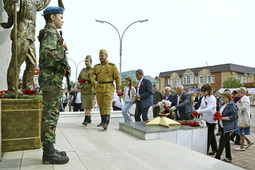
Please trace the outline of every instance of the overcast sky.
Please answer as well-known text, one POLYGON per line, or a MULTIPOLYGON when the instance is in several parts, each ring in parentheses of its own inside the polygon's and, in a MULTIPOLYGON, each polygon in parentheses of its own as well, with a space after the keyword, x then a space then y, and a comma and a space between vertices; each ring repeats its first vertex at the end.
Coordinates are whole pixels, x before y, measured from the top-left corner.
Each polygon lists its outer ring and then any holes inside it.
MULTIPOLYGON (((145 74, 153 77, 158 76, 160 72, 197 67, 206 66, 206 62, 210 65, 214 65, 227 63, 231 63, 254 67, 255 63, 255 0, 150 0, 131 0, 127 1, 119 0, 95 0, 91 1, 83 0, 63 0, 66 9, 64 15, 64 25, 62 30, 69 49, 68 57, 74 60, 77 64, 84 59, 87 54, 92 55, 93 61, 93 65, 99 63, 98 54, 100 49, 107 49, 109 56, 109 61, 114 63, 119 67, 120 58, 119 55, 119 46, 120 42, 117 32, 111 25, 95 22, 95 19, 107 21, 115 25, 121 35, 127 26, 135 21, 148 18, 148 22, 133 24, 126 32, 123 39, 122 72, 142 68, 145 74)), ((37 36, 40 29, 43 28, 45 23, 41 11, 37 13, 37 36)), ((75 66, 71 60, 72 74, 71 80, 75 80, 75 66)), ((83 61, 78 67, 78 74, 84 66, 83 61)), ((50 6, 57 6, 57 0, 52 0, 50 6)), ((36 42, 38 55, 39 47, 38 42, 36 42)))

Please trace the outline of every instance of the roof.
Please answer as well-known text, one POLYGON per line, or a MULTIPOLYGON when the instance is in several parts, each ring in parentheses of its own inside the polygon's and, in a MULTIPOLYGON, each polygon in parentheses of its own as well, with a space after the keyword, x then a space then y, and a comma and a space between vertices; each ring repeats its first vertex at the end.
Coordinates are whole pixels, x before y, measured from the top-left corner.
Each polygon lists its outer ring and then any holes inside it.
MULTIPOLYGON (((194 72, 195 75, 198 74, 201 69, 210 69, 212 73, 216 72, 220 72, 229 71, 242 73, 253 74, 254 76, 255 72, 255 68, 254 67, 250 67, 239 65, 228 63, 229 64, 224 64, 211 66, 199 67, 193 68, 189 68, 190 70, 194 72)), ((173 73, 175 72, 180 75, 184 75, 182 74, 188 69, 183 69, 179 70, 176 70, 164 72, 160 72, 159 77, 168 77, 173 73)))
MULTIPOLYGON (((132 80, 137 80, 136 75, 136 70, 129 70, 131 71, 122 72, 121 75, 121 81, 124 81, 126 77, 131 77, 132 80)), ((159 81, 158 81, 152 77, 148 75, 147 76, 143 76, 148 79, 153 83, 159 83, 159 81)))

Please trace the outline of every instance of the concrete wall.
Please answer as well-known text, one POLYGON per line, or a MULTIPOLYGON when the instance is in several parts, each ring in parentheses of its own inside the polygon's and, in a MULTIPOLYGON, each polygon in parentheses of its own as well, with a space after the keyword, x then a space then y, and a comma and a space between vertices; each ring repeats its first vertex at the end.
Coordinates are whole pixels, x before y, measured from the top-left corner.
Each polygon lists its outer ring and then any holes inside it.
MULTIPOLYGON (((11 46, 10 33, 11 29, 3 29, 0 25, 0 90, 7 90, 7 81, 6 74, 7 76, 7 71, 9 64, 11 56, 11 46)), ((3 2, 4 1, 0 0, 0 23, 5 22, 7 22, 7 15, 3 8, 3 2)))

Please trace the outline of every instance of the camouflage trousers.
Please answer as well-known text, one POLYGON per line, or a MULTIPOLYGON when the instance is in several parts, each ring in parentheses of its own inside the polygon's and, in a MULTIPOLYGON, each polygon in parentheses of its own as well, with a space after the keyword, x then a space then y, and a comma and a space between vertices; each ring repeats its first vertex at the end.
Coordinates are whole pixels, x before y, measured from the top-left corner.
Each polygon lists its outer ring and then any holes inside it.
POLYGON ((50 143, 54 143, 56 139, 56 135, 55 133, 57 124, 59 117, 59 112, 61 101, 61 88, 58 89, 60 90, 48 91, 42 91, 43 93, 43 107, 41 125, 41 140, 43 145, 46 145, 50 143))

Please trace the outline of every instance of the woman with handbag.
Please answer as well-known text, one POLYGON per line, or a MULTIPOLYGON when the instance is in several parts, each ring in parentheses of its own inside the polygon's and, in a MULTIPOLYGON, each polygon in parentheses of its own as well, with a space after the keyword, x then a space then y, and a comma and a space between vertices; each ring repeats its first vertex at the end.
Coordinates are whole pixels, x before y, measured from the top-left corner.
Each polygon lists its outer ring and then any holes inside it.
POLYGON ((238 107, 238 133, 240 136, 241 140, 241 144, 240 148, 235 148, 236 151, 244 151, 254 143, 255 142, 250 141, 245 135, 250 135, 250 128, 251 124, 250 113, 250 101, 248 97, 246 95, 247 89, 244 87, 242 87, 238 89, 238 95, 240 98, 240 100, 236 103, 238 107), (245 139, 247 143, 247 145, 248 146, 244 147, 244 143, 245 139))
POLYGON ((230 163, 232 159, 231 153, 230 140, 229 136, 231 132, 237 130, 238 128, 237 124, 238 112, 238 108, 232 100, 231 102, 232 98, 231 93, 227 91, 226 91, 222 93, 222 99, 224 103, 220 108, 219 112, 222 114, 222 118, 219 119, 219 127, 220 125, 223 129, 219 142, 219 148, 215 157, 216 159, 220 159, 221 156, 224 149, 225 147, 226 157, 226 158, 222 160, 228 163, 230 163))

